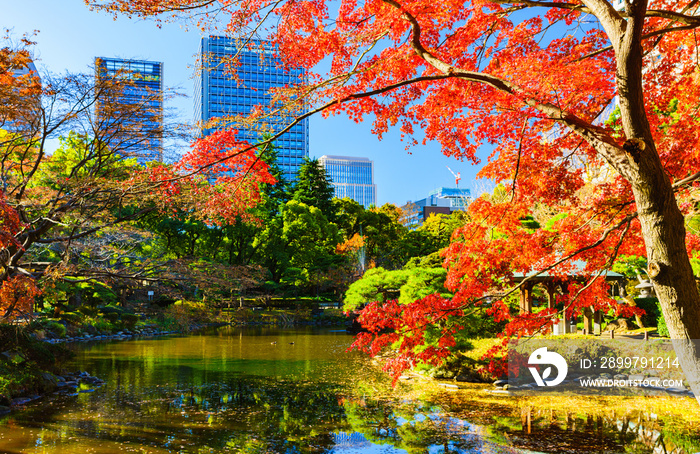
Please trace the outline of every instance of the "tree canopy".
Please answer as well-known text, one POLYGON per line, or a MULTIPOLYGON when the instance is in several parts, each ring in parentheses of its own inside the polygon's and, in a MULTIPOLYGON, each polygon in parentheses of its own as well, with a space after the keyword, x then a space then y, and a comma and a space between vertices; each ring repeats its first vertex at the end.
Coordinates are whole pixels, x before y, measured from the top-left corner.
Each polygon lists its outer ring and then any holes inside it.
MULTIPOLYGON (((397 125, 412 144, 438 141, 444 154, 476 162, 481 144, 495 147, 480 175, 504 184, 511 196, 498 202, 478 199, 470 209, 472 221, 460 229, 446 252, 447 285, 456 295, 450 301, 433 296, 400 308, 368 306, 366 319, 376 335, 360 339, 361 347, 377 341, 371 351, 398 339, 380 333, 388 316, 394 329, 413 334, 402 337, 394 371, 413 364, 427 324, 440 322, 437 313, 448 314, 482 302, 490 290, 513 291, 512 273, 547 272, 565 277, 574 260, 585 260, 589 281, 572 289, 568 311, 595 304, 611 307, 599 271, 610 266, 617 254, 644 255, 672 337, 679 339, 700 339, 700 299, 688 256, 699 240, 685 231, 684 215, 696 209, 695 194, 700 165, 700 130, 697 126, 699 90, 697 29, 700 25, 699 5, 693 0, 624 0, 619 11, 606 0, 551 2, 527 0, 456 0, 441 2, 394 0, 344 1, 337 7, 326 1, 232 1, 216 2, 189 0, 86 0, 92 6, 146 17, 194 14, 205 29, 208 17, 230 17, 226 32, 244 39, 250 29, 270 36, 286 66, 301 65, 309 71, 309 82, 275 91, 275 105, 288 109, 310 104, 309 115, 320 111, 325 115, 344 113, 356 121, 372 117, 377 135, 397 125), (553 230, 527 230, 520 221, 538 204, 568 215, 555 223, 553 230), (331 62, 328 71, 314 71, 322 61, 331 62)), ((511 313, 497 299, 492 313, 509 320, 509 335, 530 334, 548 323, 551 313, 533 317, 511 313)), ((700 355, 690 343, 678 352, 693 390, 700 397, 700 355)), ((262 108, 245 121, 257 121, 269 112, 262 108)), ((450 344, 450 330, 444 330, 444 347, 450 344)), ((439 358, 440 346, 430 352, 439 358)))
POLYGON ((95 234, 154 212, 169 213, 179 210, 191 213, 198 219, 209 224, 231 222, 260 201, 259 185, 274 183, 266 164, 257 157, 256 148, 236 138, 235 132, 223 131, 206 138, 191 141, 191 149, 174 165, 154 162, 146 166, 137 165, 134 158, 138 147, 154 135, 168 139, 184 139, 176 125, 166 119, 161 126, 139 121, 152 104, 150 94, 137 101, 125 103, 123 94, 133 82, 125 78, 95 78, 93 74, 43 75, 40 81, 36 74, 19 75, 18 70, 27 68, 33 43, 25 39, 18 48, 8 45, 0 50, 0 93, 4 99, 0 109, 0 190, 8 219, 20 221, 2 229, 6 237, 0 245, 0 305, 15 309, 19 304, 7 303, 19 287, 28 295, 36 293, 25 284, 48 273, 61 275, 71 263, 69 246, 95 234), (61 146, 52 155, 48 148, 50 139, 60 138, 61 146))

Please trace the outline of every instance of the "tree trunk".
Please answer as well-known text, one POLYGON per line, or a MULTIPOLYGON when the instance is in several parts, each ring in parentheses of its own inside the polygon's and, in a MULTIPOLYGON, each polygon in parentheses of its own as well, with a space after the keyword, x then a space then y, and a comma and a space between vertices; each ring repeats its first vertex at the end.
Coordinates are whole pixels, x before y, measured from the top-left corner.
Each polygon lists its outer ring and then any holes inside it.
POLYGON ((700 339, 700 299, 685 243, 686 234, 684 217, 677 204, 673 188, 656 149, 646 114, 642 77, 642 56, 641 35, 647 1, 630 3, 631 16, 627 22, 627 28, 617 49, 617 82, 622 123, 627 140, 623 147, 628 155, 626 176, 631 183, 649 264, 647 272, 654 286, 677 355, 696 399, 700 402, 700 356, 697 342, 691 341, 700 339))

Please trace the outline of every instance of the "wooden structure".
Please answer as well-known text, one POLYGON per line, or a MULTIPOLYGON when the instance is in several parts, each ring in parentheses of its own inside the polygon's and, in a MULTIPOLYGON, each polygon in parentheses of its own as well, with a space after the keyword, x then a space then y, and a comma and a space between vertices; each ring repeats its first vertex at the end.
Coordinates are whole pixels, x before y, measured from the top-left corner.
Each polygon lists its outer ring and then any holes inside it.
MULTIPOLYGON (((582 273, 585 268, 585 263, 577 260, 574 264, 574 269, 568 274, 566 279, 556 276, 551 275, 547 272, 537 274, 533 272, 526 275, 519 273, 514 274, 513 279, 517 284, 525 281, 520 288, 520 313, 531 313, 533 306, 533 291, 535 286, 540 285, 545 292, 547 300, 547 308, 551 309, 555 309, 555 298, 557 293, 562 294, 566 292, 564 285, 566 281, 577 280, 581 281, 585 280, 587 276, 582 273)), ((602 313, 595 311, 590 308, 584 308, 583 313, 584 329, 589 334, 599 334, 602 321, 602 313)), ((623 284, 625 277, 621 274, 610 271, 606 271, 600 274, 608 283, 617 284, 618 288, 624 288, 623 284)), ((563 330, 558 331, 561 333, 571 332, 567 319, 559 321, 563 324, 563 330)))

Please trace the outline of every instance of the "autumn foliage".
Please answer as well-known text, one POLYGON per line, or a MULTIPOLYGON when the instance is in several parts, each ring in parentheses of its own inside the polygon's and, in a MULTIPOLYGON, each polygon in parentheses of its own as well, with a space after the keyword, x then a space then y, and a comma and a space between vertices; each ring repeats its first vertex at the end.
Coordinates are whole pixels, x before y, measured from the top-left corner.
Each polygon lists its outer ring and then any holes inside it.
MULTIPOLYGON (((121 77, 95 78, 94 74, 39 75, 31 69, 33 43, 26 38, 15 44, 6 37, 0 52, 0 168, 1 191, 0 206, 0 318, 30 312, 35 298, 40 293, 35 281, 46 275, 57 280, 67 273, 93 275, 92 270, 80 270, 71 254, 71 245, 114 227, 156 212, 161 214, 188 213, 210 224, 256 221, 247 213, 260 201, 260 185, 275 183, 266 165, 259 157, 257 145, 237 140, 235 131, 220 131, 208 137, 192 140, 190 150, 175 164, 152 162, 145 166, 130 158, 140 157, 153 135, 174 143, 187 139, 162 111, 163 124, 153 125, 143 121, 143 115, 154 105, 168 99, 170 93, 143 94, 143 99, 126 102, 123 94, 134 81, 121 77), (47 149, 52 138, 60 137, 58 150, 47 149)), ((122 277, 121 271, 109 277, 122 277)))
MULTIPOLYGON (((353 120, 372 119, 376 135, 398 126, 411 146, 436 140, 446 155, 475 162, 487 159, 479 175, 505 185, 506 198, 477 201, 470 209, 471 221, 456 232, 444 255, 448 271, 447 286, 456 293, 451 302, 430 298, 402 307, 391 303, 369 305, 361 316, 375 337, 362 337, 359 344, 372 352, 390 344, 398 350, 395 371, 429 355, 440 357, 449 344, 450 330, 445 330, 445 343, 426 354, 421 345, 422 326, 439 324, 465 309, 485 304, 486 297, 513 290, 513 274, 546 272, 564 278, 575 260, 585 263, 585 282, 569 283, 565 310, 575 312, 586 306, 615 308, 599 276, 620 253, 645 255, 650 262, 649 272, 674 338, 700 337, 700 300, 688 258, 699 242, 685 232, 683 216, 694 215, 700 154, 698 46, 695 33, 700 24, 696 1, 659 0, 624 2, 619 11, 605 0, 576 0, 569 2, 543 2, 527 0, 369 0, 364 2, 288 1, 204 2, 180 0, 86 1, 113 11, 162 18, 195 12, 202 28, 209 26, 205 13, 229 14, 228 34, 245 37, 249 28, 270 36, 286 65, 301 65, 309 70, 309 83, 275 91, 277 105, 293 106, 305 102, 322 115, 345 114, 353 120), (545 228, 529 231, 519 221, 532 213, 545 228)), ((491 314, 510 322, 506 335, 522 335, 538 330, 552 314, 537 316, 511 314, 498 297, 489 299, 491 314)), ((686 363, 700 370, 699 352, 687 352, 686 363)))
POLYGON ((248 222, 255 222, 248 210, 260 202, 260 184, 274 184, 276 180, 269 174, 269 166, 261 160, 256 147, 248 143, 236 140, 236 130, 221 130, 194 141, 190 150, 173 166, 158 165, 143 170, 127 183, 132 184, 145 178, 153 188, 149 195, 160 207, 166 213, 176 207, 191 213, 197 218, 213 223, 235 223, 239 219, 248 222))

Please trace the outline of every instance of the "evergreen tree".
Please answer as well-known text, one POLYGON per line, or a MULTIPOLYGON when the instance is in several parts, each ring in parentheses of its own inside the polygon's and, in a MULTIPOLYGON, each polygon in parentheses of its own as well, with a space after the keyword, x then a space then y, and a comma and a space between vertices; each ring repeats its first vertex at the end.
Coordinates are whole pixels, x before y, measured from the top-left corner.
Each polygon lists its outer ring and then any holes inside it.
POLYGON ((300 168, 292 199, 310 206, 318 207, 328 220, 332 221, 335 219, 332 201, 334 194, 334 190, 329 178, 317 159, 311 159, 305 158, 304 162, 300 168))
POLYGON ((284 177, 284 175, 277 162, 278 156, 278 149, 272 144, 268 144, 259 148, 260 157, 269 167, 268 172, 278 181, 274 184, 262 184, 261 191, 263 200, 258 209, 265 212, 267 214, 266 218, 268 219, 280 213, 280 208, 291 199, 291 190, 289 182, 284 177))

